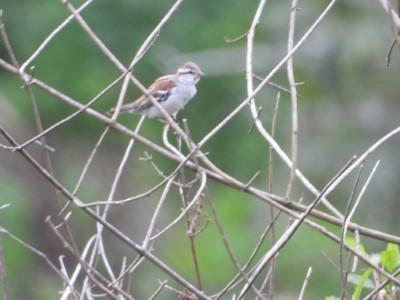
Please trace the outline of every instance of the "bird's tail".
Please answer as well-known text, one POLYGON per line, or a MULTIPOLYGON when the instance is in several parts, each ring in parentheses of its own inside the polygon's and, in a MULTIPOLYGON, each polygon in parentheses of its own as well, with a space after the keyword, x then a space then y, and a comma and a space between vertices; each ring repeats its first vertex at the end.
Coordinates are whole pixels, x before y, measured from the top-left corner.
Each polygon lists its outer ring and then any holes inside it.
MULTIPOLYGON (((122 105, 120 108, 119 112, 122 113, 135 113, 136 111, 137 110, 135 105, 131 105, 134 103, 129 103, 131 104, 122 105)), ((111 108, 106 114, 110 116, 113 115, 116 109, 116 107, 112 108, 111 108)))

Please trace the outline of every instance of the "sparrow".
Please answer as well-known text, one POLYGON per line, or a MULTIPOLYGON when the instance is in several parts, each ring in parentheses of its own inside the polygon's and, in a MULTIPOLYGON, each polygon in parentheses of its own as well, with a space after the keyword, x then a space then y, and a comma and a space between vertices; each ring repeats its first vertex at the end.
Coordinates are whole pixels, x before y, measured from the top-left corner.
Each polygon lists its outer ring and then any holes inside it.
MULTIPOLYGON (((187 102, 193 98, 197 91, 195 87, 201 77, 206 76, 194 62, 187 62, 177 70, 176 74, 166 75, 159 78, 148 88, 148 92, 156 99, 167 112, 170 116, 174 117, 176 113, 183 109, 187 102)), ((161 121, 165 121, 164 117, 159 109, 155 107, 149 97, 145 94, 144 94, 132 102, 121 106, 119 111, 135 114, 142 114, 149 118, 157 119, 161 121)), ((109 113, 113 113, 116 108, 112 108, 109 113)))

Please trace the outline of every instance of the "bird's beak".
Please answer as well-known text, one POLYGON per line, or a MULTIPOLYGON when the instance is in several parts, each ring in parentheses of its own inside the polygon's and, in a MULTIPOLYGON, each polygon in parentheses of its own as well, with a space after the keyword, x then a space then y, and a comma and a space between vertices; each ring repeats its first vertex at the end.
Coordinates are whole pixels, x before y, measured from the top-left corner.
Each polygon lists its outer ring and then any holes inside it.
POLYGON ((198 78, 200 78, 206 76, 206 74, 204 72, 200 71, 196 74, 197 79, 198 78))

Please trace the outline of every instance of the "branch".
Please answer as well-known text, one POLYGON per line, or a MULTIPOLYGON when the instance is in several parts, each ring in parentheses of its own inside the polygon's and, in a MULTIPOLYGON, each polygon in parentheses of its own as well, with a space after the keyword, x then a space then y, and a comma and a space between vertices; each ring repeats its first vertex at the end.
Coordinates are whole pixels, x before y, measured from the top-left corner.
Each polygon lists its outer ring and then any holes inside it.
MULTIPOLYGON (((34 167, 53 185, 56 187, 58 191, 80 208, 87 214, 107 229, 117 238, 154 264, 177 282, 188 289, 201 299, 209 299, 203 292, 199 290, 173 270, 165 264, 153 254, 137 244, 111 224, 105 220, 98 214, 86 207, 82 207, 82 202, 64 187, 50 174, 31 156, 23 149, 17 151, 34 167)), ((0 131, 12 145, 18 147, 17 143, 1 125, 0 127, 0 131)))
MULTIPOLYGON (((290 85, 291 97, 291 109, 292 131, 292 152, 291 159, 292 163, 289 181, 285 197, 289 201, 290 201, 296 175, 297 164, 298 148, 298 124, 297 101, 297 89, 295 80, 294 76, 293 65, 293 57, 290 58, 287 63, 287 70, 288 80, 290 85)), ((288 45, 288 53, 293 49, 294 39, 295 25, 295 21, 297 9, 297 0, 293 0, 292 2, 290 20, 289 24, 288 45)))

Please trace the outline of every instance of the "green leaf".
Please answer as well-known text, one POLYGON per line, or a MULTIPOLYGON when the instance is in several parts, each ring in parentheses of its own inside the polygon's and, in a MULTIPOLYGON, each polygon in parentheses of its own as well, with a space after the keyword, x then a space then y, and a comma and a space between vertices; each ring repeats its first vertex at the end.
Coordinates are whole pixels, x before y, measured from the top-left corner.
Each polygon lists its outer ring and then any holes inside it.
POLYGON ((382 251, 380 254, 382 266, 390 272, 393 272, 396 268, 398 264, 400 258, 399 249, 397 245, 395 244, 389 243, 386 251, 382 251))
POLYGON ((357 244, 354 238, 348 236, 348 237, 345 238, 345 242, 350 246, 353 248, 358 250, 359 252, 367 257, 368 257, 368 255, 365 250, 364 246, 360 243, 357 244))
POLYGON ((370 289, 376 288, 375 287, 374 281, 369 278, 366 280, 363 279, 363 276, 355 273, 352 273, 347 276, 347 282, 351 283, 355 285, 359 285, 361 281, 365 281, 363 283, 363 287, 370 289))
POLYGON ((323 299, 325 300, 339 300, 341 299, 334 296, 328 296, 323 299))
POLYGON ((360 296, 363 288, 366 287, 370 287, 369 284, 367 286, 367 280, 371 274, 372 274, 373 270, 372 268, 368 268, 363 274, 360 279, 358 284, 354 292, 352 299, 355 300, 361 299, 360 298, 360 296))

